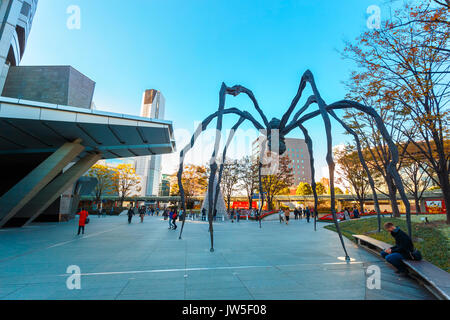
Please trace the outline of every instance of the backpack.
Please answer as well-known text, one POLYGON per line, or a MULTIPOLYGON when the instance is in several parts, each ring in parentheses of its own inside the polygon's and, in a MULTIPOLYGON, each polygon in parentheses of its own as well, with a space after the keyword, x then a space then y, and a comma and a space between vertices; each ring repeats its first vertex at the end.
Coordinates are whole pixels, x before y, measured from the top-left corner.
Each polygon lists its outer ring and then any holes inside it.
POLYGON ((421 252, 417 249, 415 249, 411 252, 410 253, 411 259, 415 261, 420 261, 422 260, 422 256, 421 252))

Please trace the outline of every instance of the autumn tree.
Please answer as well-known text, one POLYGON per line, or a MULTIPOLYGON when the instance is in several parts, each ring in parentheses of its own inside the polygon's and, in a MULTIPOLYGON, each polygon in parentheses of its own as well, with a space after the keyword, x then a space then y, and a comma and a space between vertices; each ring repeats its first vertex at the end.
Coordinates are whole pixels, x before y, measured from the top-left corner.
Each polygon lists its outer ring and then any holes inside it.
POLYGON ((431 185, 432 181, 432 172, 430 172, 430 167, 425 163, 419 163, 413 159, 409 159, 405 165, 400 173, 404 182, 405 188, 414 198, 415 206, 417 214, 421 214, 420 200, 423 198, 423 193, 428 190, 431 185))
MULTIPOLYGON (((386 21, 380 29, 375 29, 365 32, 353 43, 347 43, 344 56, 357 62, 358 70, 353 73, 349 84, 352 90, 350 98, 360 97, 359 101, 375 107, 379 113, 397 118, 388 118, 388 131, 394 131, 394 136, 402 135, 403 139, 394 142, 405 147, 402 150, 408 150, 407 144, 414 145, 417 150, 414 159, 420 164, 425 158, 437 176, 436 181, 442 189, 446 206, 450 206, 450 188, 449 177, 450 167, 448 143, 450 133, 448 104, 450 83, 448 78, 449 70, 449 58, 448 42, 450 35, 448 31, 448 7, 441 1, 426 0, 414 5, 406 4, 395 12, 392 19, 386 21)), ((373 157, 381 160, 389 155, 381 149, 370 146, 369 150, 380 153, 373 157)), ((395 190, 392 190, 391 178, 386 176, 392 205, 395 190)), ((364 120, 364 115, 356 114, 357 121, 364 120)), ((396 215, 399 208, 395 205, 392 209, 396 215)), ((450 223, 450 210, 447 214, 447 222, 450 223)))
POLYGON ((343 195, 344 193, 341 188, 337 187, 335 187, 334 190, 335 190, 335 194, 338 195, 343 195))
POLYGON ((118 194, 120 201, 121 208, 126 197, 137 196, 137 195, 141 190, 140 181, 140 177, 136 174, 135 169, 131 164, 120 164, 111 170, 113 170, 111 177, 112 182, 111 185, 114 192, 118 194))
MULTIPOLYGON (((205 166, 193 165, 186 165, 183 170, 182 181, 185 197, 187 208, 193 208, 194 202, 193 197, 197 196, 201 196, 205 194, 207 189, 208 183, 208 174, 207 170, 205 166)), ((177 179, 176 182, 171 185, 171 189, 170 194, 173 196, 180 196, 178 181, 177 179)), ((176 173, 172 175, 176 177, 176 173)))
MULTIPOLYGON (((262 186, 263 192, 265 192, 269 210, 273 210, 273 201, 274 197, 282 192, 282 190, 292 185, 294 177, 292 168, 290 167, 291 161, 288 156, 280 156, 277 162, 277 169, 273 170, 270 170, 270 174, 264 175, 262 178, 262 186)), ((269 165, 274 165, 274 162, 269 165)))
POLYGON ((298 186, 296 191, 296 195, 303 195, 301 196, 312 195, 313 193, 312 188, 310 184, 306 182, 300 182, 298 186))
MULTIPOLYGON (((370 190, 371 190, 366 171, 361 163, 355 147, 351 145, 347 145, 335 154, 337 166, 336 171, 339 177, 337 182, 350 188, 353 194, 355 195, 361 211, 364 209, 364 203, 370 190)), ((370 174, 374 174, 373 169, 370 174)))
POLYGON ((97 163, 89 169, 86 175, 89 177, 96 178, 97 180, 97 184, 94 190, 95 201, 97 205, 97 209, 100 210, 100 206, 102 198, 105 194, 112 194, 112 185, 113 181, 112 179, 114 172, 111 168, 106 165, 100 164, 97 163))
POLYGON ((317 195, 322 195, 326 194, 327 190, 327 187, 323 184, 325 183, 319 182, 317 183, 316 184, 316 189, 317 195))
POLYGON ((239 165, 237 160, 227 160, 223 164, 223 168, 221 180, 221 189, 223 194, 226 199, 227 207, 228 211, 230 208, 231 198, 234 192, 238 190, 239 184, 238 186, 239 176, 239 165))
POLYGON ((258 163, 251 158, 250 156, 246 156, 240 160, 238 164, 239 178, 239 186, 245 190, 248 200, 249 206, 249 210, 252 209, 253 196, 258 188, 258 163))

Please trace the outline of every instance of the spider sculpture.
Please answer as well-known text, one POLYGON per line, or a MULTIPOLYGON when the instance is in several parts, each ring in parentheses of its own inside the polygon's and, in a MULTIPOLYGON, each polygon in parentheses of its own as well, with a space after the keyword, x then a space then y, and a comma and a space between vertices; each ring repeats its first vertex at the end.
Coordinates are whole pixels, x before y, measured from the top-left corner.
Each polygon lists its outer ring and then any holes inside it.
MULTIPOLYGON (((396 168, 398 161, 398 150, 379 115, 374 108, 366 106, 356 102, 345 100, 339 101, 329 105, 323 100, 318 90, 312 73, 308 69, 302 76, 298 91, 287 111, 280 120, 275 118, 269 122, 259 106, 252 92, 248 89, 239 85, 228 87, 223 83, 220 90, 218 111, 208 117, 199 125, 190 142, 180 153, 180 162, 178 174, 178 181, 182 208, 186 213, 186 205, 182 179, 184 160, 187 153, 194 145, 200 134, 206 130, 211 121, 217 118, 216 127, 215 147, 210 162, 210 173, 208 189, 214 192, 208 192, 208 217, 211 242, 211 253, 214 249, 213 219, 217 204, 224 163, 226 157, 227 149, 233 138, 234 133, 245 120, 250 121, 256 129, 265 134, 269 151, 276 151, 281 155, 286 151, 285 136, 296 128, 300 129, 304 136, 308 149, 312 174, 312 185, 315 207, 317 213, 318 199, 316 189, 313 150, 313 144, 304 123, 318 116, 322 118, 325 126, 327 142, 327 154, 326 159, 329 169, 331 201, 331 212, 345 255, 346 260, 350 259, 345 246, 335 210, 334 174, 335 168, 332 151, 332 140, 330 116, 336 120, 347 132, 353 136, 356 144, 359 158, 367 175, 373 194, 379 229, 381 224, 379 203, 376 193, 374 182, 363 156, 360 141, 356 133, 336 115, 335 110, 353 108, 365 113, 373 118, 381 135, 388 145, 391 158, 388 169, 394 180, 405 207, 409 234, 411 234, 410 219, 410 205, 404 190, 402 182, 396 168), (262 120, 263 124, 258 121, 248 112, 233 108, 225 108, 226 95, 236 96, 243 93, 249 97, 262 120), (227 114, 239 115, 239 119, 233 127, 223 150, 220 165, 218 165, 218 152, 221 136, 223 117, 227 114), (304 106, 295 113, 291 121, 289 120, 297 105, 307 84, 311 87, 313 94, 307 100, 304 106), (318 110, 306 113, 312 104, 317 104, 318 110), (217 181, 214 191, 214 181, 217 174, 217 181), (274 150, 274 146, 278 146, 278 150, 274 150)), ((259 192, 260 200, 259 213, 261 213, 264 203, 264 194, 262 190, 261 169, 263 165, 262 160, 259 160, 259 192)), ((179 238, 181 238, 184 227, 185 220, 184 218, 179 238)), ((265 144, 262 144, 262 150, 260 154, 264 154, 265 144)))

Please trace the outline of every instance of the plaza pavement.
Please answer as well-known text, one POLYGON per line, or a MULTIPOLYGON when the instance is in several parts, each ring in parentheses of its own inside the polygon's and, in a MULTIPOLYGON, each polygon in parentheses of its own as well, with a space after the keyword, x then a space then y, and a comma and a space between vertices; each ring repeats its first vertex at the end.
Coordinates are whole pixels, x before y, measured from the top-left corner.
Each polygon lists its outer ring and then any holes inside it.
POLYGON ((29 299, 112 299, 179 300, 230 299, 234 300, 263 299, 289 300, 308 299, 433 299, 431 295, 412 280, 398 277, 393 270, 377 257, 359 248, 345 239, 350 256, 356 260, 349 264, 339 259, 344 255, 337 234, 323 228, 324 224, 318 224, 318 231, 314 232, 313 223, 307 224, 305 220, 292 220, 288 226, 275 221, 264 222, 260 230, 256 222, 243 221, 239 223, 219 222, 215 224, 215 252, 210 254, 208 226, 205 222, 187 222, 182 240, 178 239, 178 231, 168 230, 168 222, 158 217, 147 217, 142 225, 137 216, 129 226, 126 216, 100 218, 93 216, 84 236, 76 236, 77 219, 66 223, 35 224, 19 229, 0 229, 0 299, 6 300, 29 299), (366 267, 377 264, 381 269, 381 290, 366 288, 366 267), (78 265, 81 270, 81 290, 68 290, 65 283, 69 275, 66 271, 69 265, 78 265))

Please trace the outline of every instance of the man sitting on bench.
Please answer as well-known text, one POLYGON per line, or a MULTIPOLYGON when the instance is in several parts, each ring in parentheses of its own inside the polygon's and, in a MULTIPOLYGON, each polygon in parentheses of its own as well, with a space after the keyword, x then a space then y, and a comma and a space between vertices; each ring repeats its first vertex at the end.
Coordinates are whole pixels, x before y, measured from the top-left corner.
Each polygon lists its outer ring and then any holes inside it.
POLYGON ((391 233, 395 240, 396 245, 392 247, 381 252, 381 256, 388 262, 398 269, 397 270, 396 273, 401 274, 407 274, 407 269, 405 265, 402 260, 405 259, 410 259, 410 254, 414 249, 414 247, 411 238, 403 231, 398 227, 394 226, 394 223, 388 222, 384 224, 385 230, 391 233))

